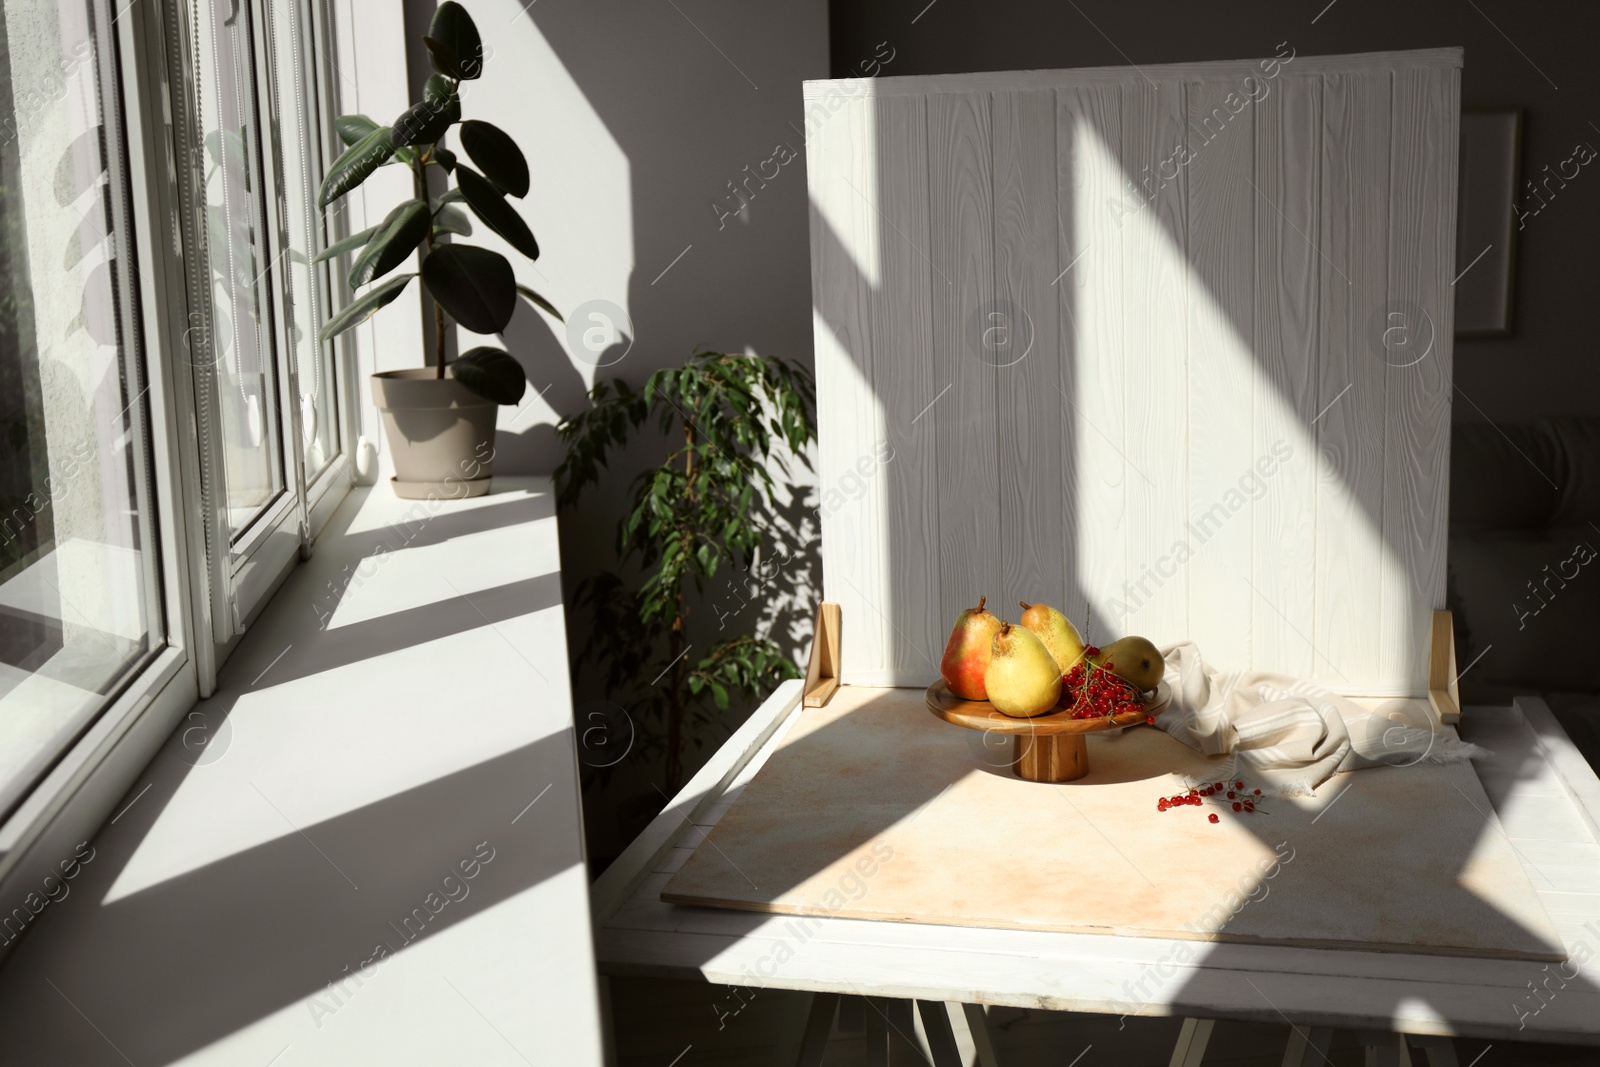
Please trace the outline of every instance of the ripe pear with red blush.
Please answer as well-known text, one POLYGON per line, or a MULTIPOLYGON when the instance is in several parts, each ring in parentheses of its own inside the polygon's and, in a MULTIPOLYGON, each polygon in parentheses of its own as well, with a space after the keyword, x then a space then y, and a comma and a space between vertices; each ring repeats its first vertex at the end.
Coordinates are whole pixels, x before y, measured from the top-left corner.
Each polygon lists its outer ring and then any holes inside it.
POLYGON ((980 597, 978 607, 962 611, 953 627, 940 664, 941 675, 952 693, 961 699, 978 701, 987 699, 985 673, 989 665, 993 638, 1001 628, 1001 621, 983 607, 987 597, 980 597))

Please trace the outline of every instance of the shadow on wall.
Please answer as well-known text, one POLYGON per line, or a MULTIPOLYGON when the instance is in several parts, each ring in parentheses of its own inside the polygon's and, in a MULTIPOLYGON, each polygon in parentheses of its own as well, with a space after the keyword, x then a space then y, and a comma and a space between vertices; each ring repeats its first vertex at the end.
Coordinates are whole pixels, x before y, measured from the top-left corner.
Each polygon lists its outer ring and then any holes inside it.
MULTIPOLYGON (((549 473, 561 459, 553 424, 586 404, 587 387, 597 377, 620 376, 639 385, 652 370, 682 362, 698 346, 755 351, 811 363, 810 294, 800 81, 826 75, 825 4, 794 4, 751 21, 732 5, 642 8, 614 3, 520 8, 467 1, 490 49, 483 78, 464 95, 464 112, 502 125, 526 148, 533 189, 520 207, 544 252, 522 280, 551 299, 569 320, 567 328, 524 306, 503 338, 543 401, 502 422, 496 457, 507 473, 549 473), (782 143, 797 155, 770 182, 751 175, 782 143), (742 181, 749 209, 730 216, 725 208, 742 181)), ((408 67, 413 94, 419 95, 430 70, 422 39, 435 6, 430 0, 406 0, 408 67)))
MULTIPOLYGON (((754 19, 730 1, 632 6, 612 1, 580 5, 465 2, 490 49, 483 78, 463 94, 464 114, 499 124, 525 147, 533 191, 518 206, 541 243, 542 257, 530 267, 517 263, 520 279, 552 300, 567 319, 566 327, 524 305, 503 337, 506 347, 523 365, 531 387, 522 408, 502 411, 496 445, 497 473, 549 473, 563 457, 555 428, 561 418, 587 407, 587 389, 598 378, 621 377, 636 387, 660 367, 681 365, 697 347, 775 355, 810 366, 812 339, 802 80, 828 74, 826 0, 781 5, 754 19)), ((690 608, 690 644, 708 644, 734 630, 768 635, 802 659, 820 581, 815 498, 803 483, 773 508, 795 562, 733 618, 727 615, 728 590, 711 590, 690 608)), ((566 602, 582 577, 616 565, 612 550, 634 472, 659 462, 663 448, 647 431, 612 465, 613 477, 560 517, 566 602)), ((656 759, 637 754, 614 767, 608 784, 587 789, 584 807, 591 860, 600 868, 662 802, 651 784, 661 778, 656 759)), ((414 96, 431 72, 422 39, 436 5, 430 0, 405 0, 407 65, 414 96)), ((573 671, 575 705, 593 709, 608 696, 592 672, 573 671)), ((684 753, 689 774, 723 737, 720 731, 684 753)), ((589 619, 568 615, 569 648, 580 653, 589 619)), ((751 709, 736 702, 723 719, 730 731, 751 709)), ((473 240, 494 247, 481 226, 473 240)))
MULTIPOLYGON (((1466 51, 1460 91, 1463 107, 1517 105, 1526 108, 1522 174, 1540 180, 1556 171, 1578 142, 1600 145, 1588 108, 1600 87, 1600 70, 1591 62, 1589 44, 1600 30, 1600 8, 1575 4, 1548 18, 1528 19, 1516 0, 1479 0, 1473 5, 1427 0, 1398 5, 1377 0, 1343 0, 1290 7, 1269 0, 1247 0, 1229 5, 1224 14, 1207 5, 1164 3, 1152 8, 1088 0, 1069 5, 1040 0, 988 0, 983 4, 939 2, 918 19, 892 73, 912 75, 1227 60, 1266 54, 1286 38, 1305 56, 1461 45, 1466 51)), ((1456 346, 1455 385, 1474 402, 1454 405, 1458 421, 1531 419, 1551 415, 1600 416, 1600 363, 1591 358, 1590 316, 1593 241, 1600 228, 1600 182, 1584 176, 1539 190, 1560 195, 1518 234, 1513 337, 1459 341, 1456 346)), ((833 77, 855 77, 851 62, 885 37, 900 35, 906 19, 897 6, 830 2, 833 77)))

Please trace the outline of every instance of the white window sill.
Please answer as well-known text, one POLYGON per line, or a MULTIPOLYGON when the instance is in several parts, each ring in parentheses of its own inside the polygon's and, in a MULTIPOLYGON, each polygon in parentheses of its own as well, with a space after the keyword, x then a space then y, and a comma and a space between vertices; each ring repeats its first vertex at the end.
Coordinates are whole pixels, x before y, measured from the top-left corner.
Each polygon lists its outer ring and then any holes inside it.
POLYGON ((38 916, 0 973, 0 1029, 21 1059, 186 1064, 403 1062, 599 1062, 599 1032, 553 501, 548 479, 496 478, 492 495, 469 501, 397 501, 386 486, 352 491, 317 542, 314 557, 291 574, 222 671, 217 694, 196 706, 93 841, 94 857, 38 916))

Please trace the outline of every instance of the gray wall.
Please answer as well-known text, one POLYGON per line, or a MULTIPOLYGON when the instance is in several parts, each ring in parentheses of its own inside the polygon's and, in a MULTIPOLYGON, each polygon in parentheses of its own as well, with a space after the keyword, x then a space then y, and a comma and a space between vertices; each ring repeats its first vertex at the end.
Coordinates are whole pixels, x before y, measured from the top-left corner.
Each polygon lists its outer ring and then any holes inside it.
MULTIPOLYGON (((1230 59, 1272 55, 1283 40, 1304 55, 1448 46, 1465 47, 1462 106, 1517 105, 1526 109, 1522 171, 1529 177, 1570 158, 1579 141, 1600 147, 1600 111, 1593 107, 1600 76, 1591 52, 1600 30, 1600 7, 1582 0, 1530 3, 1511 0, 1335 0, 1240 0, 1229 4, 1168 2, 1137 4, 1108 0, 898 0, 892 3, 830 3, 832 76, 852 76, 883 40, 895 47, 895 58, 884 74, 900 75, 1230 59)), ((1456 342, 1454 419, 1506 421, 1551 414, 1600 415, 1600 373, 1588 311, 1594 303, 1594 239, 1600 232, 1600 169, 1585 167, 1519 234, 1513 337, 1456 342)))
MULTIPOLYGON (((590 300, 610 301, 631 319, 631 345, 605 350, 601 368, 580 335, 603 324, 584 318, 576 335, 527 308, 521 308, 504 340, 542 396, 500 420, 495 470, 545 474, 561 460, 556 423, 587 405, 586 391, 596 378, 621 377, 638 387, 654 369, 683 363, 697 347, 756 352, 811 363, 811 308, 801 80, 828 76, 826 0, 763 5, 759 14, 732 0, 686 0, 651 4, 598 0, 464 0, 489 48, 483 79, 463 86, 463 116, 490 120, 515 136, 529 158, 532 192, 518 205, 541 245, 541 258, 532 266, 512 255, 520 281, 545 294, 569 317, 590 300), (729 183, 742 183, 782 145, 797 154, 767 182, 750 181, 747 210, 728 216, 729 183)), ((569 603, 576 580, 613 563, 612 546, 633 474, 662 455, 652 437, 613 466, 613 477, 561 518, 563 580, 569 603)), ((585 797, 591 857, 601 859, 625 842, 616 812, 628 796, 650 803, 659 770, 636 755, 618 766, 605 790, 585 797)), ((784 570, 797 579, 737 619, 739 627, 769 635, 803 658, 816 575, 803 567, 784 570)), ((430 69, 421 41, 435 6, 432 0, 406 0, 409 75, 417 98, 430 69)), ((710 601, 691 608, 691 643, 708 644, 720 636, 710 601)), ((574 677, 579 713, 604 694, 592 672, 574 677)), ((719 734, 684 754, 691 773, 722 739, 719 734)), ((587 622, 569 612, 569 645, 582 649, 587 622)), ((802 542, 816 529, 798 505, 792 514, 802 542)), ((472 242, 499 247, 480 225, 472 242)), ((734 706, 725 723, 730 729, 749 709, 734 706)), ((463 334, 460 346, 494 342, 463 334)))

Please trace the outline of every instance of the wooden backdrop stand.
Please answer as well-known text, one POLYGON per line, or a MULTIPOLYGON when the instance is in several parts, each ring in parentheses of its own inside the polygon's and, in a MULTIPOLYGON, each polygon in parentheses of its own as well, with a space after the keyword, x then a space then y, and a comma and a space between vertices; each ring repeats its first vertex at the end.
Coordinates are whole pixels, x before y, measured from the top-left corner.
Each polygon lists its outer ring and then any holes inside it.
POLYGON ((1447 610, 1434 610, 1432 626, 1428 700, 1440 723, 1453 724, 1460 721, 1460 704, 1452 613, 1447 610))
POLYGON ((803 708, 823 707, 839 685, 842 613, 839 603, 820 602, 817 612, 814 633, 803 690, 803 708))

